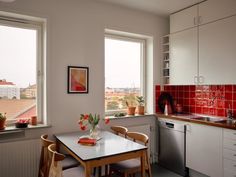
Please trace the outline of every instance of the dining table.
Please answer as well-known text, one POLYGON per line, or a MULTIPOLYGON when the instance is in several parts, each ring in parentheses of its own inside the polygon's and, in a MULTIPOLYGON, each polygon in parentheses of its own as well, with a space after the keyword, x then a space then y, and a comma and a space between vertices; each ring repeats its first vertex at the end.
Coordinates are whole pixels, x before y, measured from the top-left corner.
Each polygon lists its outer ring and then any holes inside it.
MULTIPOLYGON (((85 172, 85 177, 91 177, 92 172, 94 168, 99 167, 106 166, 112 163, 115 163, 121 161, 135 158, 139 158, 141 163, 140 162, 141 170, 141 176, 144 177, 145 175, 145 154, 147 150, 147 147, 143 145, 130 140, 120 136, 114 134, 108 131, 101 131, 98 139, 95 145, 91 146, 86 145, 78 143, 79 138, 88 134, 87 132, 77 131, 78 132, 63 133, 54 135, 56 139, 57 146, 58 148, 62 147, 71 155, 81 163, 84 168, 85 172)), ((107 172, 104 174, 107 176, 107 172)))

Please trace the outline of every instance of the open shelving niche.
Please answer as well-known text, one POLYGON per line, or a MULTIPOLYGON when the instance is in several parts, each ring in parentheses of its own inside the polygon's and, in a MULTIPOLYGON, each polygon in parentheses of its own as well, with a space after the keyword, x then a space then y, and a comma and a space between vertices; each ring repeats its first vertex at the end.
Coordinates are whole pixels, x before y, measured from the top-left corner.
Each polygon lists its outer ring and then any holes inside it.
POLYGON ((169 67, 170 62, 169 61, 170 58, 168 57, 170 56, 169 51, 169 35, 166 35, 162 37, 162 45, 163 57, 162 72, 162 76, 163 84, 166 85, 164 84, 169 84, 169 76, 170 72, 169 67))

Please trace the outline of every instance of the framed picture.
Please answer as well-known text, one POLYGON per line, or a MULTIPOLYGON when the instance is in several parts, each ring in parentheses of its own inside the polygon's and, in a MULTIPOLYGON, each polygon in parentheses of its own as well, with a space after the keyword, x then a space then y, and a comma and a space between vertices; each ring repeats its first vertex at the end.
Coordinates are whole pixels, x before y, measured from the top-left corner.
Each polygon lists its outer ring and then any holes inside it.
POLYGON ((88 93, 89 84, 89 68, 87 67, 72 66, 68 66, 68 93, 79 93, 83 94, 84 93, 88 93))

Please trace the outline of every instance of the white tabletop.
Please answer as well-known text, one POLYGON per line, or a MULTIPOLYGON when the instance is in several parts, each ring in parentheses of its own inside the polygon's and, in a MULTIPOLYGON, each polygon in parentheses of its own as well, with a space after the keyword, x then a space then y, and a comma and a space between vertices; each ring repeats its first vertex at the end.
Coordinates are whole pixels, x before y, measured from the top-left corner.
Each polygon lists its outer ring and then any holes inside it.
POLYGON ((58 141, 68 148, 72 152, 84 161, 90 160, 97 159, 114 155, 130 152, 146 149, 147 147, 143 145, 136 143, 132 141, 116 135, 110 132, 104 131, 102 131, 99 136, 102 138, 96 142, 98 143, 94 146, 90 146, 82 145, 78 143, 79 137, 86 134, 86 132, 77 132, 60 134, 56 134, 55 136, 58 141))

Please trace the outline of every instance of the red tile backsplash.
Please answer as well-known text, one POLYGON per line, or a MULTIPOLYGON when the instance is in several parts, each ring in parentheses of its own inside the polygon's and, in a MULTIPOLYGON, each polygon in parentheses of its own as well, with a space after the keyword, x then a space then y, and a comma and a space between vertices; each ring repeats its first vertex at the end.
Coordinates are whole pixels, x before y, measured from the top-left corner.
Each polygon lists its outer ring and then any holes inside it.
POLYGON ((184 112, 189 113, 195 113, 211 115, 220 116, 227 116, 226 113, 227 109, 229 108, 233 109, 233 112, 236 117, 236 85, 202 85, 198 86, 190 85, 181 85, 177 86, 169 85, 165 85, 161 91, 161 85, 156 85, 156 112, 158 112, 159 111, 157 103, 159 97, 162 91, 165 91, 170 93, 174 99, 175 103, 182 104, 184 112))

